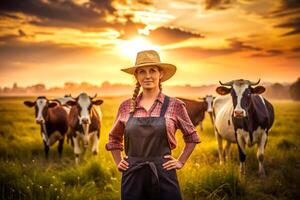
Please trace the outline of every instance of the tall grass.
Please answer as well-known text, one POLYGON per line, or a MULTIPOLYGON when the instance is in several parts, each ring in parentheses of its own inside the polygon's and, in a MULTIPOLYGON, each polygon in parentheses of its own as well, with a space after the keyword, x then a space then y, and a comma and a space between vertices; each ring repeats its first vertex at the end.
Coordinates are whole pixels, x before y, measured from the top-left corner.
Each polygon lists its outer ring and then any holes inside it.
MULTIPOLYGON (((57 144, 50 148, 50 157, 47 162, 44 158, 44 153, 39 128, 34 122, 34 111, 24 106, 21 102, 26 98, 0 98, 0 199, 7 199, 120 199, 120 188, 121 174, 117 171, 110 153, 105 151, 104 146, 108 139, 108 133, 113 123, 119 104, 123 98, 110 97, 104 99, 104 103, 101 107, 103 112, 103 125, 100 138, 98 155, 94 157, 89 150, 82 157, 80 165, 75 166, 73 151, 71 147, 65 143, 63 157, 60 161, 57 152, 57 144)), ((300 103, 288 101, 284 102, 274 102, 276 117, 275 124, 270 132, 265 154, 265 167, 267 175, 266 179, 260 179, 257 174, 258 164, 256 157, 256 147, 247 150, 246 175, 241 176, 238 171, 239 162, 236 145, 232 145, 232 159, 222 166, 218 165, 218 154, 212 125, 208 115, 204 121, 204 131, 199 133, 202 142, 197 147, 183 169, 177 171, 183 197, 187 200, 194 199, 274 199, 300 199, 300 154, 299 150, 300 144, 300 103)), ((180 131, 177 134, 178 148, 172 152, 175 157, 179 155, 184 145, 180 131)))

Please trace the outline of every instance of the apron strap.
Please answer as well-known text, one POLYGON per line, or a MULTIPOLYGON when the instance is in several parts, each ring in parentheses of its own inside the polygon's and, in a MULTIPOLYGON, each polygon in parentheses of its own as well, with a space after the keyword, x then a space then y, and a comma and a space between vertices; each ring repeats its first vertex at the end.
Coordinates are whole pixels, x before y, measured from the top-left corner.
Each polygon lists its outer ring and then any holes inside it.
POLYGON ((161 110, 160 117, 164 117, 165 114, 169 104, 170 97, 166 96, 165 96, 163 104, 161 110))

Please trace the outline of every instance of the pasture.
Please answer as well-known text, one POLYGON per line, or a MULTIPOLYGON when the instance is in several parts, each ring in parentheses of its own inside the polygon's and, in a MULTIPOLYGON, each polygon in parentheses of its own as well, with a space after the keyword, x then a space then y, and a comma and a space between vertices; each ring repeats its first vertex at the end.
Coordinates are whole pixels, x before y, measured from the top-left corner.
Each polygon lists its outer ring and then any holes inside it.
MULTIPOLYGON (((113 123, 119 104, 125 97, 111 97, 101 98, 105 101, 101 106, 103 114, 103 125, 100 136, 99 153, 95 158, 90 151, 86 151, 79 166, 75 166, 73 150, 70 145, 65 142, 62 160, 58 160, 57 145, 51 147, 48 162, 44 158, 44 153, 39 126, 34 123, 34 110, 24 106, 22 101, 35 98, 21 97, 7 98, 1 97, 0 103, 0 199, 100 199, 119 199, 121 174, 117 170, 110 153, 105 150, 105 144, 108 139, 108 133, 113 123)), ((300 103, 289 101, 271 101, 275 108, 275 122, 270 132, 265 154, 265 168, 267 176, 264 180, 257 177, 258 163, 256 157, 256 146, 247 149, 246 175, 241 176, 238 171, 239 164, 237 146, 232 144, 232 159, 223 166, 219 166, 216 142, 210 118, 207 113, 203 125, 205 131, 201 132, 197 129, 202 142, 197 147, 183 169, 177 171, 184 200, 215 199, 300 199, 300 103)), ((177 158, 183 147, 183 141, 179 130, 177 134, 178 142, 178 147, 173 153, 177 158)))

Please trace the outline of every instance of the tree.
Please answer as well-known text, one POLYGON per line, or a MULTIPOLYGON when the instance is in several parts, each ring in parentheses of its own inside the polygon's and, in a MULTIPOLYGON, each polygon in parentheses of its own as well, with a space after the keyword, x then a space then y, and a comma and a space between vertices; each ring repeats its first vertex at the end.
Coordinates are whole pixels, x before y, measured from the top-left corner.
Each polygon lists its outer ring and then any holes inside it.
POLYGON ((300 99, 300 78, 298 78, 298 80, 290 86, 289 90, 291 98, 294 100, 295 100, 299 101, 300 99))

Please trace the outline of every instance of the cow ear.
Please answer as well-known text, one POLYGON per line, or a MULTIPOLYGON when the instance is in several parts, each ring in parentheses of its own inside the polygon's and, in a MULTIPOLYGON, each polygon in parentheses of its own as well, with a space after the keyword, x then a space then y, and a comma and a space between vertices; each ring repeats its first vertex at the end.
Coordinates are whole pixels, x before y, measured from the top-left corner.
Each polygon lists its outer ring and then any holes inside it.
POLYGON ((23 101, 24 105, 28 106, 26 107, 31 107, 35 106, 35 102, 29 101, 24 101, 24 103, 23 101))
POLYGON ((65 103, 65 104, 69 106, 73 106, 77 104, 75 103, 78 102, 74 100, 70 100, 65 103))
POLYGON ((103 102, 103 100, 99 99, 98 100, 92 101, 93 105, 101 105, 103 102))
POLYGON ((254 88, 251 87, 251 92, 256 94, 260 94, 264 93, 266 89, 264 88, 266 87, 261 86, 257 86, 254 88))
POLYGON ((52 108, 58 105, 59 104, 55 101, 51 102, 49 102, 48 107, 51 108, 52 108))
POLYGON ((231 89, 232 88, 228 88, 223 86, 219 86, 218 88, 217 86, 216 92, 221 95, 225 95, 229 93, 230 93, 231 89))

